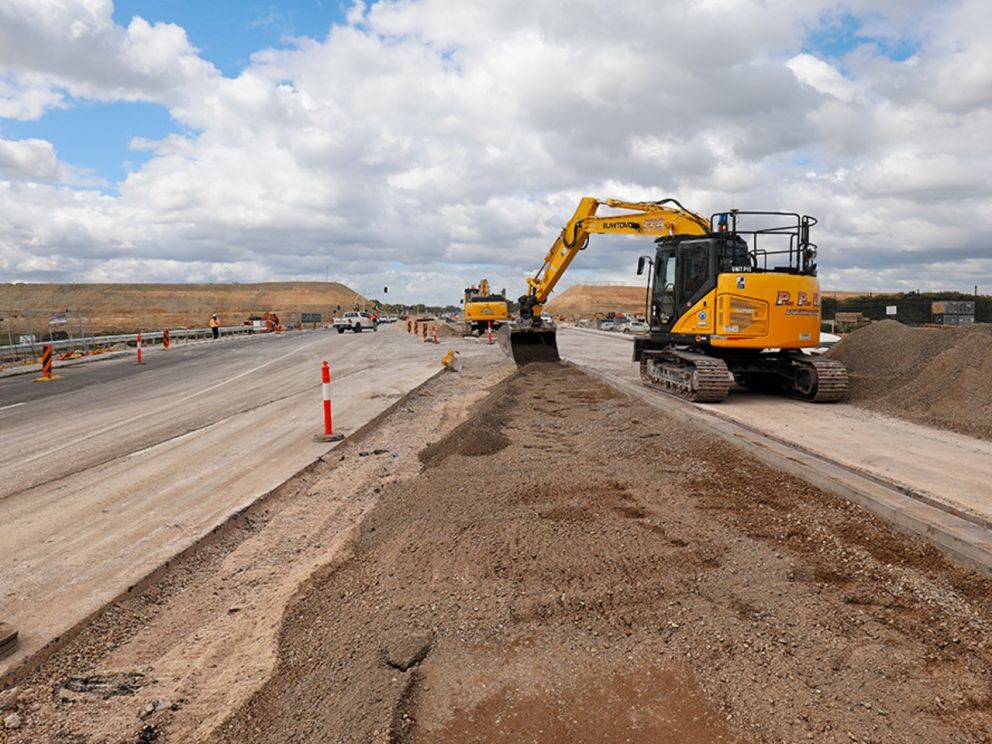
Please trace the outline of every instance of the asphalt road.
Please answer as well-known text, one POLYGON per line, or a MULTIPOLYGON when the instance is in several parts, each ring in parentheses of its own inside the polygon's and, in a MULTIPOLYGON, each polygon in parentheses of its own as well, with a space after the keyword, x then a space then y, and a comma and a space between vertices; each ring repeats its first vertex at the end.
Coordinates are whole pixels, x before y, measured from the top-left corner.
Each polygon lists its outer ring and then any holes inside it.
POLYGON ((40 375, 40 365, 35 364, 21 369, 13 366, 0 371, 0 410, 21 403, 76 391, 87 386, 130 377, 135 374, 184 366, 202 359, 215 359, 231 351, 231 345, 242 346, 247 343, 280 343, 286 340, 287 334, 229 335, 214 341, 197 340, 192 342, 174 341, 171 349, 163 353, 159 346, 146 346, 143 350, 143 362, 155 357, 155 363, 151 368, 146 364, 139 367, 135 365, 135 349, 129 348, 124 357, 119 351, 82 360, 56 362, 53 372, 63 378, 50 383, 34 383, 40 375))
POLYGON ((354 431, 437 371, 444 347, 429 345, 395 329, 383 328, 377 333, 345 334, 323 331, 251 337, 198 346, 145 352, 145 366, 135 366, 133 356, 64 369, 64 380, 34 384, 32 375, 0 379, 0 618, 15 625, 21 633, 21 651, 0 663, 0 673, 73 625, 231 515, 287 479, 333 447, 312 441, 322 426, 320 362, 331 362, 335 430, 354 431))
MULTIPOLYGON (((815 405, 734 387, 728 399, 718 404, 695 404, 697 408, 740 424, 894 486, 902 492, 916 494, 984 524, 992 524, 992 501, 988 481, 992 468, 992 442, 976 439, 940 429, 926 427, 843 403, 815 405)), ((640 384, 638 366, 632 360, 630 336, 566 327, 559 330, 558 343, 562 358, 615 379, 640 384)))

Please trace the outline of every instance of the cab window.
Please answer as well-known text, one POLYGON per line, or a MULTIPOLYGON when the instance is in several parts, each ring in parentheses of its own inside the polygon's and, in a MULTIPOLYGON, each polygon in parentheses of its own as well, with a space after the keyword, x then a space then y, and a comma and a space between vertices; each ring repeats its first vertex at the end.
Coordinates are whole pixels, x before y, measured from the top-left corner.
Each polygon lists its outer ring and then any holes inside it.
POLYGON ((694 243, 690 242, 682 245, 680 249, 680 271, 682 283, 680 301, 687 304, 691 303, 691 299, 705 284, 708 277, 709 257, 708 242, 694 243))

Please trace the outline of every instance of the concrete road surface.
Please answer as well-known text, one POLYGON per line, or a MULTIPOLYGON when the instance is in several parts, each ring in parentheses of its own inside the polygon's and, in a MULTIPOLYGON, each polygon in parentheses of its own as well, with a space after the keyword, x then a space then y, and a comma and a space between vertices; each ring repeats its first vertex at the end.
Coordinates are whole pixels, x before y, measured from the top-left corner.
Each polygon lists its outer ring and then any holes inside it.
POLYGON ((354 431, 437 371, 444 348, 426 344, 396 330, 383 328, 378 333, 344 334, 323 331, 260 336, 205 346, 146 352, 144 366, 136 367, 132 359, 99 362, 63 371, 66 380, 35 384, 29 376, 0 379, 0 618, 19 628, 21 636, 20 652, 0 662, 0 674, 98 608, 232 514, 280 484, 334 446, 311 440, 322 428, 320 364, 325 358, 331 362, 335 430, 354 431))
MULTIPOLYGON (((897 486, 902 490, 919 494, 987 525, 992 524, 992 489, 989 485, 989 475, 992 471, 992 443, 943 430, 922 426, 847 404, 812 404, 735 388, 726 400, 718 404, 696 404, 699 408, 741 424, 897 486)), ((563 358, 619 380, 639 382, 639 368, 632 361, 631 338, 623 335, 565 327, 558 332, 558 345, 563 358)))

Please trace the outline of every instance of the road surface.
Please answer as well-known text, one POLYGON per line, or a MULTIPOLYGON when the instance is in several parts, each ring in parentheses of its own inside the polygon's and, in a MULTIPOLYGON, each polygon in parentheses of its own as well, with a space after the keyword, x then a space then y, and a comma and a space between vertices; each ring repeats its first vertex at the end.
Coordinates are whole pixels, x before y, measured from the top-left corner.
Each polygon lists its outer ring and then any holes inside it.
MULTIPOLYGON (((989 475, 992 471, 992 443, 943 430, 922 426, 847 404, 815 405, 734 388, 729 398, 718 404, 695 404, 699 408, 838 463, 932 502, 987 526, 992 525, 992 491, 989 487, 989 475)), ((559 330, 558 343, 562 357, 582 367, 590 368, 607 377, 628 382, 639 382, 639 367, 632 362, 630 336, 566 327, 559 330)))
POLYGON ((20 651, 0 662, 0 674, 71 627, 214 527, 324 454, 332 446, 312 441, 322 426, 320 362, 330 360, 335 430, 354 431, 438 370, 442 351, 393 328, 373 333, 341 335, 327 331, 254 337, 212 345, 145 352, 146 365, 137 368, 132 357, 64 370, 65 381, 34 384, 33 375, 0 379, 0 598, 0 617, 21 631, 20 651))

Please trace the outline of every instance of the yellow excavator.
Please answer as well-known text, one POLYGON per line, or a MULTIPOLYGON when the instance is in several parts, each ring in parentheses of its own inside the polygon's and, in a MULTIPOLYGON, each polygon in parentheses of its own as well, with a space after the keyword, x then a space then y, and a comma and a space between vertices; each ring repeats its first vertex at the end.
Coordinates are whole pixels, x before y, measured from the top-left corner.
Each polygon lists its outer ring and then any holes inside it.
POLYGON ((820 293, 816 272, 817 246, 810 242, 810 228, 817 223, 814 217, 784 212, 748 212, 737 210, 713 214, 708 221, 671 198, 652 203, 585 197, 546 256, 541 270, 527 280, 527 293, 520 298, 519 318, 508 334, 509 350, 517 364, 560 361, 554 327, 541 320, 541 310, 553 289, 578 253, 586 248, 591 233, 655 235, 655 254, 638 259, 637 274, 649 267, 646 315, 651 331, 634 340, 633 360, 639 363, 644 383, 691 401, 717 402, 727 397, 732 383, 767 391, 783 393, 814 402, 833 402, 847 397, 847 369, 839 362, 808 355, 801 350, 818 346, 821 321, 820 293), (624 211, 608 216, 595 215, 601 205, 624 211))
POLYGON ((464 329, 465 335, 480 334, 486 332, 491 324, 493 330, 499 329, 501 325, 507 322, 509 317, 508 306, 504 290, 503 294, 492 294, 488 279, 482 279, 478 287, 472 286, 465 289, 463 299, 465 324, 464 329))

